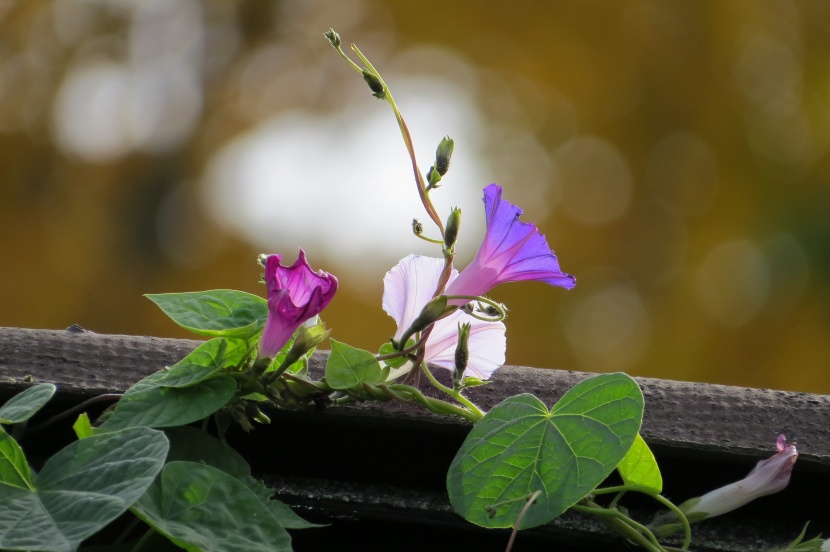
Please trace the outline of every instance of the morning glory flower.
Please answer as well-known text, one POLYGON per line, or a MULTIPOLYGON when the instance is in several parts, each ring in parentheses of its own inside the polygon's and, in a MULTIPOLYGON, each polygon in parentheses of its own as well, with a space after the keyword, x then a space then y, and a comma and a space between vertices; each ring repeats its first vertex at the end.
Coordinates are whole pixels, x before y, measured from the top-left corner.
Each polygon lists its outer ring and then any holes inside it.
MULTIPOLYGON (((522 210, 505 200, 501 200, 502 188, 494 183, 484 188, 484 198, 487 230, 474 261, 446 288, 446 295, 463 295, 482 296, 501 283, 529 280, 536 280, 555 286, 571 289, 575 284, 575 278, 561 271, 556 256, 548 245, 545 238, 532 223, 518 221, 522 210)), ((467 301, 456 301, 457 305, 467 301)))
POLYGON ((262 333, 259 357, 273 358, 290 339, 299 326, 318 315, 329 303, 337 290, 338 282, 335 277, 321 270, 314 273, 307 261, 304 251, 300 248, 299 257, 292 266, 287 267, 280 265, 281 255, 268 255, 265 261, 265 281, 267 288, 269 313, 262 333))
MULTIPOLYGON (((470 357, 464 374, 485 380, 499 367, 504 364, 506 344, 505 327, 502 322, 490 322, 478 320, 458 310, 435 323, 426 344, 424 361, 452 370, 455 368, 455 351, 458 340, 458 322, 470 322, 471 328, 468 345, 470 357)), ((383 308, 397 323, 396 340, 406 331, 435 293, 444 265, 443 259, 409 255, 398 263, 384 278, 383 308)), ((449 280, 450 284, 460 276, 454 269, 449 280)))
POLYGON ((759 497, 776 493, 782 490, 788 485, 793 467, 798 455, 795 443, 788 444, 784 435, 779 435, 776 444, 778 451, 775 455, 767 459, 760 461, 744 479, 712 491, 698 498, 690 500, 681 507, 687 517, 697 514, 696 520, 709 518, 727 513, 742 506, 759 497))

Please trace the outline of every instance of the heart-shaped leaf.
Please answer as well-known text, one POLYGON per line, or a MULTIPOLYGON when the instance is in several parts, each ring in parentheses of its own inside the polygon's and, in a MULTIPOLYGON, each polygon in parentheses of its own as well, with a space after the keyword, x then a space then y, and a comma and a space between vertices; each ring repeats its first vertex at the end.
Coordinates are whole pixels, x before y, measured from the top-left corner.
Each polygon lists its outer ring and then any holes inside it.
POLYGON ((389 368, 384 369, 370 352, 352 347, 346 344, 331 339, 331 352, 325 368, 325 378, 329 386, 334 389, 349 389, 365 383, 370 385, 384 382, 389 368))
POLYGON ((636 382, 627 375, 618 373, 596 376, 579 383, 566 393, 550 411, 534 395, 524 394, 509 398, 495 407, 480 420, 469 434, 450 467, 447 482, 450 499, 455 510, 469 521, 487 527, 511 527, 528 499, 536 490, 541 492, 525 515, 521 527, 528 528, 543 524, 560 515, 601 483, 625 456, 638 434, 643 414, 643 396, 636 382))
POLYGON ((162 468, 168 449, 167 439, 161 432, 147 428, 134 428, 90 437, 70 444, 48 460, 35 481, 35 489, 26 489, 0 482, 0 547, 4 550, 34 550, 48 552, 69 552, 75 550, 82 540, 98 531, 128 509, 149 487, 162 468))

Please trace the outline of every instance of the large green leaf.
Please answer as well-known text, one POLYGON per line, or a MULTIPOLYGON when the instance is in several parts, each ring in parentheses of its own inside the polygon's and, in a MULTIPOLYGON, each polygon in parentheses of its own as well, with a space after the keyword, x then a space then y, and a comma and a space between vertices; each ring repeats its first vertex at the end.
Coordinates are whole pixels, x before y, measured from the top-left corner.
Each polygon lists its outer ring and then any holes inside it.
POLYGON ((200 420, 215 412, 230 401, 236 391, 236 382, 232 377, 224 375, 216 376, 189 387, 179 388, 163 387, 159 384, 168 371, 162 370, 143 379, 127 390, 118 403, 114 412, 100 427, 108 429, 122 429, 128 427, 168 427, 184 425, 200 420))
POLYGON ((56 390, 55 384, 47 383, 42 383, 33 386, 16 395, 7 401, 0 409, 0 424, 13 424, 22 422, 33 416, 52 397, 56 390))
POLYGON ((349 389, 365 383, 371 385, 384 382, 389 368, 382 368, 373 354, 367 351, 355 348, 343 343, 330 339, 332 349, 325 368, 325 380, 332 389, 349 389))
POLYGON ((570 389, 550 411, 534 395, 524 394, 512 397, 497 405, 475 425, 449 468, 447 483, 450 499, 455 510, 469 521, 487 527, 509 527, 515 523, 528 497, 537 490, 541 493, 527 512, 520 527, 527 528, 543 524, 560 515, 603 481, 624 457, 638 434, 643 414, 643 396, 635 381, 625 374, 606 374, 587 379, 570 389))
POLYGON ((657 493, 662 492, 662 477, 654 455, 642 437, 638 434, 633 444, 617 468, 625 483, 629 485, 640 486, 657 493))
POLYGON ((216 337, 233 337, 241 339, 248 339, 263 327, 268 315, 267 301, 259 296, 235 290, 209 290, 211 291, 145 295, 155 303, 175 322, 184 328, 201 335, 216 337))
POLYGON ((47 460, 37 479, 34 490, 0 483, 0 547, 4 550, 33 550, 49 552, 69 552, 76 549, 82 540, 95 533, 119 516, 144 494, 162 468, 168 449, 167 439, 161 432, 147 428, 134 428, 90 437, 72 443, 47 460))
POLYGON ((167 464, 162 471, 160 483, 153 486, 131 509, 134 513, 160 532, 166 535, 176 544, 188 551, 235 552, 242 550, 249 552, 278 552, 291 550, 290 537, 267 507, 244 483, 220 470, 204 464, 180 461, 175 461, 167 464))
POLYGON ((214 338, 202 344, 176 364, 172 366, 158 382, 161 387, 189 387, 215 376, 224 366, 241 361, 244 351, 235 346, 229 354, 229 341, 224 338, 214 338))
POLYGON ((31 470, 23 452, 17 442, 0 427, 0 484, 7 485, 24 489, 30 489, 34 488, 34 478, 31 470))

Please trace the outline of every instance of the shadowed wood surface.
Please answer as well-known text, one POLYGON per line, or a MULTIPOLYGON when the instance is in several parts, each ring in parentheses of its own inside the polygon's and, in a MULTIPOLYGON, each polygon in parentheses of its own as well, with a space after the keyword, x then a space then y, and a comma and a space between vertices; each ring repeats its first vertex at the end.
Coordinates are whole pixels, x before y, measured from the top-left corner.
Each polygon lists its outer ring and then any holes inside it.
MULTIPOLYGON (((449 508, 443 486, 447 467, 470 426, 469 422, 435 415, 413 405, 377 402, 329 408, 323 412, 268 412, 274 422, 247 435, 236 431, 229 440, 286 501, 312 517, 327 512, 318 521, 337 521, 328 531, 333 543, 353 529, 357 534, 366 528, 354 523, 376 523, 395 531, 408 531, 406 523, 472 532, 468 538, 476 540, 475 528, 462 525, 449 508)), ((677 503, 743 477, 759 459, 771 456, 778 432, 798 439, 800 456, 789 488, 741 509, 741 515, 708 521, 695 527, 696 551, 768 549, 770 545, 783 545, 794 538, 807 520, 812 520, 808 536, 830 529, 830 519, 815 488, 830 488, 830 397, 823 395, 638 378, 645 397, 645 417, 641 433, 653 449, 662 468, 667 495, 677 503)), ((121 392, 136 381, 181 359, 201 341, 98 334, 81 330, 43 330, 0 328, 0 400, 32 384, 31 380, 57 383, 63 404, 72 404, 105 393, 121 392)), ((589 373, 506 366, 497 371, 491 384, 470 390, 468 395, 486 410, 511 395, 532 392, 549 406, 589 373)), ((550 545, 549 537, 573 547, 581 538, 590 543, 581 550, 625 550, 624 542, 604 537, 602 527, 584 517, 566 514, 544 529, 527 534, 525 551, 550 545)), ((313 355, 311 373, 322 376, 328 352, 313 355)), ((297 548, 307 538, 312 550, 320 541, 311 533, 302 533, 297 548)), ((634 500, 633 512, 642 506, 647 521, 654 507, 634 500)), ((502 549, 507 537, 496 539, 502 549)))

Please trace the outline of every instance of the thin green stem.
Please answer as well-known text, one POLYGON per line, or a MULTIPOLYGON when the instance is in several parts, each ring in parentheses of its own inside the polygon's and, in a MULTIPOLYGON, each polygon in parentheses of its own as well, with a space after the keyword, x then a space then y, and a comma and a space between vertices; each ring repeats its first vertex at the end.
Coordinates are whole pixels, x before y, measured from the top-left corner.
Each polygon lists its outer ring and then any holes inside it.
POLYGON ((633 485, 634 486, 625 485, 601 488, 597 488, 592 491, 592 495, 599 495, 621 493, 628 491, 640 492, 649 496, 673 512, 683 526, 684 530, 684 541, 682 546, 682 550, 687 550, 691 542, 691 529, 690 524, 687 518, 680 508, 661 495, 645 487, 633 485))
POLYGON ((379 73, 359 49, 352 43, 351 48, 371 72, 378 78, 382 85, 386 95, 386 99, 392 108, 399 126, 405 145, 412 162, 412 166, 420 198, 425 209, 432 220, 438 227, 442 236, 444 235, 444 226, 427 193, 427 185, 421 172, 418 167, 411 135, 401 113, 396 104, 389 88, 379 73))
POLYGON ((425 241, 430 243, 444 245, 444 240, 442 239, 435 239, 427 237, 421 234, 413 234, 417 237, 425 241))
POLYGON ((522 521, 533 502, 534 502, 542 492, 537 490, 530 496, 517 517, 517 519, 513 526, 513 530, 510 537, 507 545, 506 552, 511 552, 514 541, 519 530, 522 521))
POLYGON ((448 395, 468 409, 473 414, 477 417, 476 421, 480 420, 485 414, 473 403, 468 399, 462 395, 460 391, 448 387, 440 383, 433 375, 428 367, 427 363, 423 362, 421 367, 428 380, 432 383, 434 387, 448 395))
MULTIPOLYGON (((651 552, 665 552, 665 549, 658 543, 654 537, 650 538, 633 527, 629 522, 633 521, 625 516, 617 510, 611 510, 600 507, 598 505, 588 506, 578 504, 570 507, 576 511, 596 516, 611 528, 618 532, 625 538, 629 540, 651 552)), ((647 528, 643 528, 649 535, 650 533, 647 528)), ((593 504, 589 500, 589 504, 593 504)))
POLYGON ((450 414, 460 416, 474 423, 481 418, 473 412, 446 401, 425 396, 418 390, 411 386, 403 384, 396 384, 390 385, 380 384, 377 387, 386 391, 391 391, 396 394, 401 398, 405 399, 409 396, 409 402, 416 402, 423 405, 429 410, 436 413, 444 415, 450 414))

